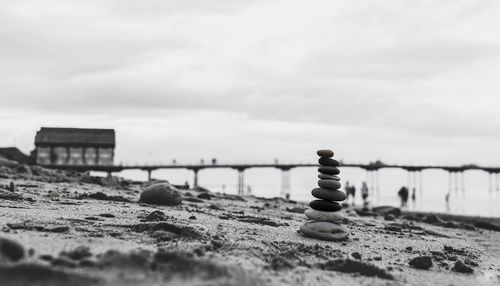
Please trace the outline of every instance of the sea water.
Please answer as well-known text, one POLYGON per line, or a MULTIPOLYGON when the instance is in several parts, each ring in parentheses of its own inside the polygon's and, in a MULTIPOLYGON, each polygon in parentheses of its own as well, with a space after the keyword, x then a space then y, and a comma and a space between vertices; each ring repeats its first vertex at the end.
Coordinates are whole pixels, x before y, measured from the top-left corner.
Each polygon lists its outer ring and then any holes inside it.
MULTIPOLYGON (((467 215, 475 215, 493 217, 500 217, 500 192, 495 184, 490 189, 488 173, 476 170, 465 171, 463 175, 463 185, 461 176, 458 178, 459 184, 450 189, 449 182, 449 173, 443 170, 422 170, 422 186, 416 185, 416 199, 412 202, 411 191, 406 209, 418 211, 427 211, 467 215), (447 205, 445 198, 449 192, 449 201, 447 205)), ((370 188, 368 200, 371 205, 384 205, 401 206, 400 200, 397 194, 400 188, 408 184, 408 173, 400 169, 381 169, 378 175, 379 180, 378 189, 374 186, 370 188)), ((282 171, 274 168, 250 168, 245 171, 245 192, 250 191, 253 195, 265 197, 276 197, 280 195, 282 171)), ((223 192, 231 194, 237 194, 238 171, 230 169, 204 169, 199 172, 198 179, 199 185, 215 192, 223 192)), ((290 199, 307 202, 314 199, 311 195, 311 190, 317 186, 317 169, 310 167, 296 168, 289 171, 290 183, 290 199)), ((360 168, 340 168, 341 174, 342 191, 347 180, 356 187, 355 205, 362 205, 361 192, 361 183, 369 179, 366 172, 360 168)), ((157 170, 153 172, 153 178, 167 180, 174 184, 193 183, 193 172, 188 170, 157 170)), ((147 180, 147 173, 143 171, 131 171, 123 171, 120 175, 134 179, 147 180)))

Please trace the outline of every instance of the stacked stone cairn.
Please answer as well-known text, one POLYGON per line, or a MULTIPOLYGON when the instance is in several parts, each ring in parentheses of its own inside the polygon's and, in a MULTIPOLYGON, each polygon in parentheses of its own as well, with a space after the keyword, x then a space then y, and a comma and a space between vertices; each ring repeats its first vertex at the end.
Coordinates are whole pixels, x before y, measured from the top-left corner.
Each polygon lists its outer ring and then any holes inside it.
POLYGON ((346 239, 349 235, 348 229, 339 223, 345 218, 340 211, 342 207, 338 202, 342 201, 346 199, 345 193, 340 190, 341 187, 339 175, 340 172, 338 168, 339 162, 332 158, 334 154, 332 150, 320 150, 316 152, 320 157, 318 161, 320 165, 318 169, 319 187, 312 190, 312 194, 317 200, 310 201, 309 208, 305 210, 305 214, 310 221, 301 226, 300 231, 302 235, 323 240, 334 241, 340 241, 346 239))

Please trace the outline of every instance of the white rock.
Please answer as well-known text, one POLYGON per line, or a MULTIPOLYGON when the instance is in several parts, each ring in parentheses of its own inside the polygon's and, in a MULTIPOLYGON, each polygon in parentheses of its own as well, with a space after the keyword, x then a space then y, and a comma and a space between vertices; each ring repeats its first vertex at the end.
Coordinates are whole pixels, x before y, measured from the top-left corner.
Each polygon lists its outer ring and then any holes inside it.
POLYGON ((305 210, 305 214, 310 220, 323 221, 336 222, 340 221, 345 218, 344 217, 343 213, 339 211, 335 212, 331 212, 315 210, 311 208, 309 208, 305 210))
POLYGON ((349 236, 349 232, 347 228, 339 224, 331 222, 321 221, 312 221, 304 224, 299 228, 302 234, 309 237, 316 238, 323 240, 334 241, 340 241, 345 239, 349 236))

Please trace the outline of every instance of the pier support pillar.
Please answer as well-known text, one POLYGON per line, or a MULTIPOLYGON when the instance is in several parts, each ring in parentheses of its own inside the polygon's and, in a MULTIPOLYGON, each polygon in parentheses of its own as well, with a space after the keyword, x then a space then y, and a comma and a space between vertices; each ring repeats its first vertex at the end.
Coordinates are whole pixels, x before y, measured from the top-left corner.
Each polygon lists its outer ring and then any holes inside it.
POLYGON ((152 178, 152 171, 150 168, 148 171, 147 169, 148 177, 148 182, 151 182, 152 178))
POLYGON ((465 190, 464 183, 464 179, 463 172, 461 171, 448 171, 449 173, 449 192, 450 194, 453 190, 458 195, 460 189, 463 193, 465 190))
POLYGON ((413 197, 414 193, 416 196, 417 189, 419 192, 419 196, 423 195, 422 194, 422 179, 421 170, 407 170, 407 188, 410 196, 413 197))
POLYGON ((289 170, 285 169, 282 169, 281 180, 281 188, 280 195, 281 197, 289 199, 290 197, 290 181, 289 170))
POLYGON ((448 178, 449 188, 448 193, 450 194, 452 192, 453 186, 453 178, 452 178, 453 176, 451 171, 448 171, 448 178))
POLYGON ((376 195, 380 194, 379 193, 378 182, 378 172, 375 170, 366 170, 366 182, 369 192, 372 193, 372 192, 376 195))
POLYGON ((495 183, 497 192, 500 192, 500 186, 498 184, 498 176, 500 173, 495 173, 495 183))
POLYGON ((407 184, 406 184, 408 189, 410 189, 411 181, 411 172, 409 171, 407 171, 407 184))
POLYGON ((196 188, 198 187, 198 171, 200 170, 196 169, 195 169, 193 170, 194 174, 194 178, 193 187, 196 188))
POLYGON ((493 190, 493 173, 489 172, 488 173, 488 190, 490 194, 493 190))
POLYGON ((419 193, 419 197, 422 197, 423 193, 423 180, 422 171, 418 171, 419 184, 418 189, 419 193))
POLYGON ((411 197, 416 190, 418 186, 418 171, 413 171, 412 174, 412 180, 411 185, 408 189, 410 197, 411 197))
POLYGON ((460 171, 461 180, 460 185, 461 183, 461 190, 464 195, 465 191, 465 176, 463 170, 461 173, 460 171))
POLYGON ((366 170, 366 176, 365 180, 368 190, 370 190, 370 171, 368 170, 366 170))
POLYGON ((238 172, 238 195, 243 196, 244 194, 244 169, 239 169, 238 172))

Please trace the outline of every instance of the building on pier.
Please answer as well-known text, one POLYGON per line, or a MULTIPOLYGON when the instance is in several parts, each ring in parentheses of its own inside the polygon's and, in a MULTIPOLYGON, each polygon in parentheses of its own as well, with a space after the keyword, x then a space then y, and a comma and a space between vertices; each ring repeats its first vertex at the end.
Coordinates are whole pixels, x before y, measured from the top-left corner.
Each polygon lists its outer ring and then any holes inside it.
POLYGON ((64 128, 42 127, 37 133, 35 139, 35 163, 42 165, 103 165, 101 166, 113 165, 115 142, 115 131, 112 129, 94 129, 72 128, 64 128))

